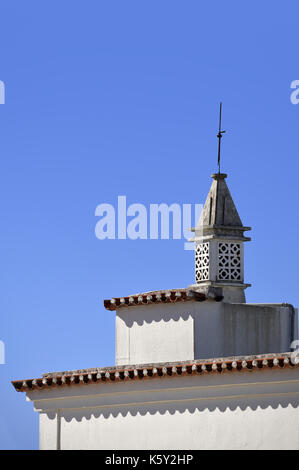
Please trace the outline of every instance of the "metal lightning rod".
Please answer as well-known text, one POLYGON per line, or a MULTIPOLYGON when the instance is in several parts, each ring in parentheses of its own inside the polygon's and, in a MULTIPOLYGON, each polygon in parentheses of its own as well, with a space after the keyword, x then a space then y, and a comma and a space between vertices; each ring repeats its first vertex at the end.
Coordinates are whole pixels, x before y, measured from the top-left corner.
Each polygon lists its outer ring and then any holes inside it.
POLYGON ((221 125, 222 107, 222 102, 220 102, 220 107, 219 124, 219 130, 217 135, 218 141, 218 173, 220 173, 220 157, 221 143, 222 133, 223 135, 226 131, 225 130, 221 130, 221 125))

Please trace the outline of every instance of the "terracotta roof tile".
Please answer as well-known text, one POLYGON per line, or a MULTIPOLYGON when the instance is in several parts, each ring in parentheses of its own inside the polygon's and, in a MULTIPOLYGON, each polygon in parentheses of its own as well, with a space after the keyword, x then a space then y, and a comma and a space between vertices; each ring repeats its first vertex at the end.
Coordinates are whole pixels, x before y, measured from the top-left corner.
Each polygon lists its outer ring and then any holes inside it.
MULTIPOLYGON (((162 290, 157 291, 153 291, 142 293, 132 295, 124 297, 117 297, 110 299, 104 301, 104 305, 107 310, 116 310, 117 308, 133 306, 140 305, 144 305, 154 303, 170 303, 182 301, 187 301, 191 300, 204 301, 208 299, 205 293, 197 292, 191 289, 185 288, 180 289, 162 290)), ((213 299, 216 301, 221 301, 224 297, 216 294, 213 299)))
POLYGON ((168 363, 167 363, 121 366, 87 369, 44 374, 42 378, 11 381, 14 388, 19 392, 34 390, 41 390, 50 388, 104 383, 117 381, 121 382, 135 380, 146 380, 161 377, 166 377, 220 373, 229 373, 239 371, 250 371, 256 369, 283 368, 288 367, 290 368, 299 367, 297 362, 293 363, 291 360, 291 352, 286 353, 257 355, 255 356, 238 356, 226 358, 220 358, 168 363))

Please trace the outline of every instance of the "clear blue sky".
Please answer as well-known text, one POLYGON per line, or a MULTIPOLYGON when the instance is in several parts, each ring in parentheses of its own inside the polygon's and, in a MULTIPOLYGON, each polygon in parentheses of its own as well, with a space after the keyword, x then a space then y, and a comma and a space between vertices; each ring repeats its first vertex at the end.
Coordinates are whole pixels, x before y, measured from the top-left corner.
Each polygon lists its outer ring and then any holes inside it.
POLYGON ((253 228, 245 254, 246 281, 253 284, 247 291, 247 301, 299 303, 298 286, 298 156, 299 106, 290 103, 290 83, 299 78, 298 59, 298 2, 254 1, 248 3, 233 1, 200 2, 196 0, 132 1, 11 1, 1 2, 0 57, 0 79, 6 84, 6 104, 0 105, 1 275, 1 305, 0 338, 6 345, 6 365, 0 365, 0 448, 33 449, 38 447, 38 417, 23 395, 16 393, 9 382, 13 379, 40 377, 42 372, 112 365, 114 361, 114 313, 104 310, 103 299, 142 291, 189 286, 193 281, 193 252, 184 251, 181 240, 98 240, 94 235, 96 206, 104 202, 116 204, 117 195, 126 195, 129 203, 203 203, 217 162, 218 103, 223 100, 223 127, 228 131, 223 139, 223 170, 230 174, 227 181, 243 222, 253 228))

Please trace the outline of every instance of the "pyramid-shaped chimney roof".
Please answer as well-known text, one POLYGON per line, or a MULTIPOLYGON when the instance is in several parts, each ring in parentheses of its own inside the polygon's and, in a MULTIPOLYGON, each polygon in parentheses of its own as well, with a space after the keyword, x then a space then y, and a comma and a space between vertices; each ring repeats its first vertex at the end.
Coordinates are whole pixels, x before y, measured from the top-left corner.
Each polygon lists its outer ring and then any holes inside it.
POLYGON ((243 227, 242 223, 227 185, 225 179, 227 175, 223 173, 212 174, 213 181, 210 189, 203 209, 199 220, 198 225, 203 226, 210 226, 239 227, 243 227))

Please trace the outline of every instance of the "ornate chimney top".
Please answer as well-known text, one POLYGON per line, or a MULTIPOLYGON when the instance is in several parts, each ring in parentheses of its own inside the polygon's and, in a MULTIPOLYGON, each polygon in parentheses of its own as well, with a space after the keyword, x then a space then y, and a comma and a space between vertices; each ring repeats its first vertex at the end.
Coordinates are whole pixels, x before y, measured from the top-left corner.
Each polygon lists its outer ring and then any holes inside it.
POLYGON ((213 181, 200 217, 196 227, 190 230, 195 231, 195 236, 191 241, 195 241, 195 284, 191 287, 198 291, 202 291, 207 295, 212 294, 223 295, 224 302, 235 303, 245 303, 244 289, 251 284, 244 284, 244 259, 243 242, 251 240, 244 236, 244 232, 252 228, 244 227, 226 183, 227 174, 220 172, 220 162, 221 138, 226 131, 221 129, 222 102, 220 105, 218 143, 218 173, 212 174, 213 181))
POLYGON ((205 292, 215 289, 222 289, 222 293, 224 297, 224 301, 234 303, 245 303, 245 298, 244 289, 251 284, 244 284, 244 259, 243 242, 251 239, 244 236, 244 231, 250 230, 250 227, 244 227, 240 218, 225 180, 227 175, 223 173, 212 174, 213 181, 198 223, 196 227, 192 229, 195 233, 193 240, 195 244, 195 285, 191 286, 196 290, 205 292))

